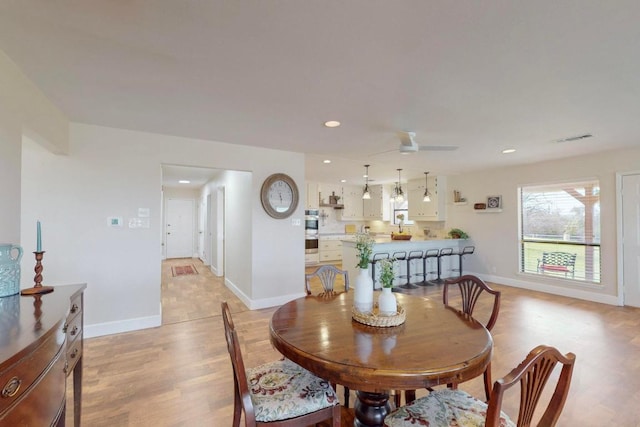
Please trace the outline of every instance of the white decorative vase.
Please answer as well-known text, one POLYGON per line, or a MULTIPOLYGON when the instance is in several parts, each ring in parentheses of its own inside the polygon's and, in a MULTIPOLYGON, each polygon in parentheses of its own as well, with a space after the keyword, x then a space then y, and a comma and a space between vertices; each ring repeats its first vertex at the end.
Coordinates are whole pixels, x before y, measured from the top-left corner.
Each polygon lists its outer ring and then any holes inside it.
POLYGON ((364 269, 360 269, 355 284, 354 306, 359 312, 364 313, 372 312, 373 308, 373 282, 368 268, 364 269))
POLYGON ((383 287, 378 299, 379 314, 383 316, 394 316, 397 312, 397 305, 396 296, 391 292, 391 288, 383 287))

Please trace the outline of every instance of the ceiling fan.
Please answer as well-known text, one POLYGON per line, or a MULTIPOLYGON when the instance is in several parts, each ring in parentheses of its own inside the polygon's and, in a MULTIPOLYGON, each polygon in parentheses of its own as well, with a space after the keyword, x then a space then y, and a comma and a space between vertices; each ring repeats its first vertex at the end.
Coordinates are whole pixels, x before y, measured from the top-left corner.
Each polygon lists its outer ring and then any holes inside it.
POLYGON ((371 157, 396 151, 402 154, 408 154, 420 151, 454 151, 458 149, 458 146, 449 146, 427 145, 420 145, 415 141, 416 134, 415 132, 401 131, 396 133, 401 143, 397 149, 388 150, 371 154, 371 157))
POLYGON ((400 140, 399 152, 405 154, 412 153, 420 151, 453 151, 459 148, 456 146, 447 146, 425 145, 420 145, 415 141, 416 133, 414 132, 409 132, 401 131, 397 133, 400 140))

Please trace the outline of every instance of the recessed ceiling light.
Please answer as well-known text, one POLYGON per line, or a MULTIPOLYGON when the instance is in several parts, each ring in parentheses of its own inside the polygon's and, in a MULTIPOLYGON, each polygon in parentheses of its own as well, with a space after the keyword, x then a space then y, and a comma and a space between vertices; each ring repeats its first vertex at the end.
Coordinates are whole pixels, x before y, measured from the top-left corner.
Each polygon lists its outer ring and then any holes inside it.
POLYGON ((188 184, 192 181, 186 180, 179 180, 178 182, 181 184, 188 184))
POLYGON ((347 182, 347 180, 345 179, 341 179, 340 182, 343 183, 347 182))
POLYGON ((505 154, 513 153, 517 150, 516 149, 510 148, 508 149, 506 149, 502 150, 502 153, 505 154))
POLYGON ((327 159, 322 161, 324 162, 323 163, 327 164, 331 163, 331 160, 327 159))
POLYGON ((338 121, 332 120, 328 121, 327 120, 324 124, 326 127, 333 128, 340 126, 342 124, 338 121))

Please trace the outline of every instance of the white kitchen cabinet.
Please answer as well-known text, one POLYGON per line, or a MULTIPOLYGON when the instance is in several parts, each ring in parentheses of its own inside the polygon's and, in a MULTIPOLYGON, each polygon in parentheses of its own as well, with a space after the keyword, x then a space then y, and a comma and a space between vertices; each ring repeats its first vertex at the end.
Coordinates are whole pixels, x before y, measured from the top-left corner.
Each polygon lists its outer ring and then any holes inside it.
POLYGON ((381 220, 386 221, 390 220, 390 196, 388 188, 382 185, 373 185, 369 187, 371 199, 363 199, 363 216, 365 220, 381 220))
POLYGON ((425 180, 423 179, 409 181, 407 185, 408 191, 408 219, 416 221, 444 221, 446 218, 446 177, 441 176, 429 177, 428 182, 431 202, 423 202, 425 187, 425 180))
POLYGON ((319 241, 319 256, 320 262, 342 261, 342 240, 343 236, 336 235, 334 236, 320 236, 319 241))
POLYGON ((319 207, 319 184, 315 182, 306 182, 306 200, 305 209, 310 210, 308 209, 313 209, 317 210, 319 207))
POLYGON ((362 196, 362 188, 359 186, 344 186, 342 189, 344 207, 341 211, 341 220, 363 220, 364 218, 363 206, 364 207, 362 196))

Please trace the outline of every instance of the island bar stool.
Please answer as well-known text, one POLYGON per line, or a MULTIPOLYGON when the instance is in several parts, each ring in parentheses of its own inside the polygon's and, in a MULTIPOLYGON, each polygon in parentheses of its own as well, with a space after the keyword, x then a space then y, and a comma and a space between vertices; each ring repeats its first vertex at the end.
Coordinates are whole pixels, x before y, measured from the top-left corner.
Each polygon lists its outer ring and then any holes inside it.
POLYGON ((371 267, 371 272, 373 283, 374 290, 376 288, 375 283, 376 285, 376 269, 375 271, 376 263, 380 260, 385 259, 389 259, 389 254, 387 253, 375 253, 370 261, 371 267))
POLYGON ((440 249, 440 251, 437 257, 437 279, 429 282, 436 284, 440 284, 444 282, 445 281, 441 278, 442 268, 442 258, 450 256, 454 255, 453 254, 453 248, 448 247, 450 248, 444 248, 440 249))
POLYGON ((433 270, 427 271, 427 263, 429 258, 433 258, 437 264, 437 260, 440 250, 438 249, 430 249, 425 250, 423 258, 422 256, 423 263, 422 278, 423 278, 422 282, 416 283, 421 286, 426 286, 432 284, 427 279, 427 274, 436 274, 438 270, 433 270))
POLYGON ((459 261, 458 268, 456 269, 452 269, 452 271, 455 271, 459 272, 459 276, 463 276, 463 256, 466 255, 473 254, 475 249, 475 246, 465 246, 463 249, 458 252, 453 254, 459 256, 459 261))
POLYGON ((397 276, 400 278, 406 278, 406 283, 400 285, 401 288, 406 289, 416 289, 419 287, 411 283, 412 274, 411 273, 411 263, 413 260, 422 259, 423 255, 423 250, 411 250, 406 258, 406 275, 397 276))
MULTIPOLYGON (((397 261, 402 261, 406 259, 407 255, 406 251, 397 251, 392 254, 391 261, 395 263, 397 261)), ((392 287, 392 291, 397 291, 396 287, 392 287)), ((399 276, 395 278, 399 280, 399 276)))

